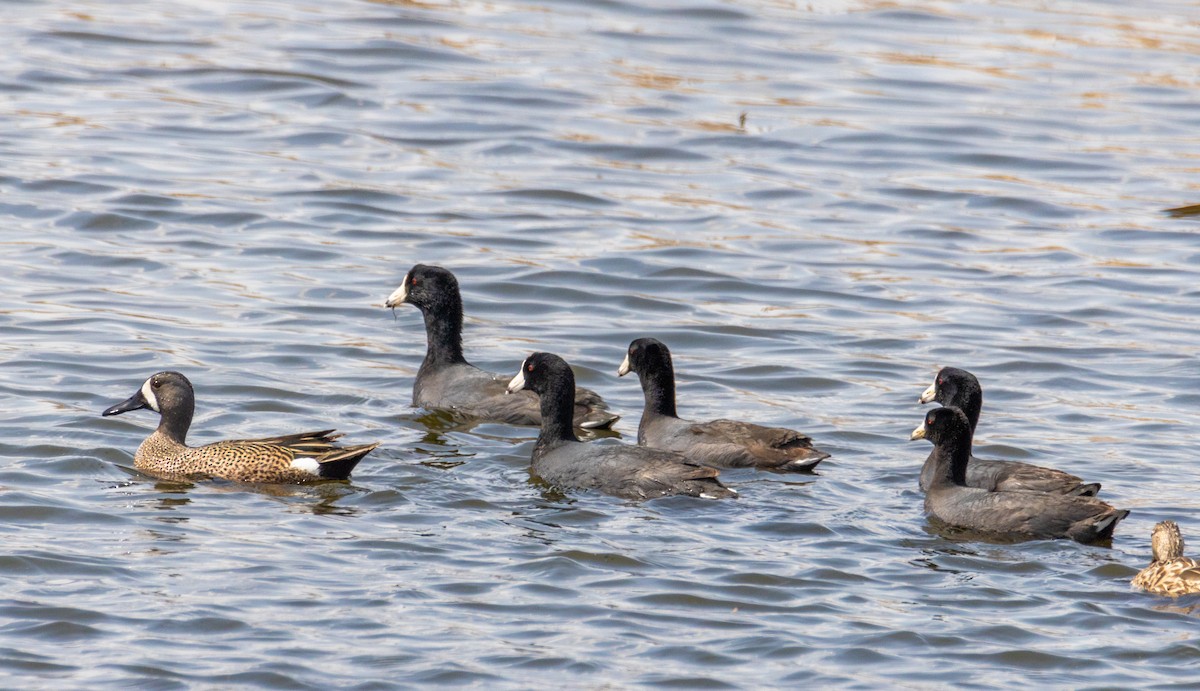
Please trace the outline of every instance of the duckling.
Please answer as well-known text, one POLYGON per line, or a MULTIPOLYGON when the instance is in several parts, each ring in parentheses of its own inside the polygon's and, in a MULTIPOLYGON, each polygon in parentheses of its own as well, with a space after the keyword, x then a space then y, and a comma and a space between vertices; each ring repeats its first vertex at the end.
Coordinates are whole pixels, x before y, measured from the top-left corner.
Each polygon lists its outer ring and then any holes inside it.
POLYGON ((725 419, 697 422, 680 419, 676 411, 675 384, 671 354, 666 345, 653 338, 640 338, 631 342, 617 374, 623 376, 631 371, 637 373, 644 393, 645 405, 638 430, 638 445, 681 452, 696 461, 722 468, 755 467, 761 469, 797 472, 812 471, 829 454, 814 448, 810 437, 791 429, 767 427, 747 422, 725 419))
POLYGON ((1183 556, 1184 543, 1179 527, 1174 521, 1166 520, 1155 525, 1152 534, 1152 563, 1138 573, 1132 581, 1133 586, 1152 593, 1173 597, 1200 592, 1200 561, 1183 556))
POLYGON ((345 480, 363 457, 377 447, 378 443, 345 447, 334 446, 333 441, 341 436, 330 430, 294 434, 262 439, 221 441, 197 447, 186 446, 185 439, 193 418, 195 402, 192 384, 182 373, 164 370, 149 377, 135 394, 128 399, 105 410, 102 416, 112 416, 147 407, 161 415, 158 427, 137 449, 134 459, 135 468, 151 474, 177 477, 200 476, 218 477, 234 481, 268 483, 298 483, 322 480, 345 480))
POLYGON ((571 418, 573 405, 574 377, 569 365, 558 356, 547 353, 533 353, 525 360, 507 388, 511 393, 527 389, 539 395, 541 410, 541 431, 532 454, 532 471, 551 485, 563 488, 595 489, 621 498, 643 500, 672 495, 685 495, 716 499, 736 496, 736 492, 727 488, 717 479, 719 471, 674 452, 624 444, 601 445, 581 442, 574 434, 571 418))
MULTIPOLYGON (((463 307, 459 284, 453 273, 442 267, 416 264, 404 277, 400 285, 385 301, 384 306, 391 308, 407 303, 417 307, 423 315, 427 339, 427 352, 415 378, 412 405, 431 410, 449 410, 477 419, 517 425, 536 426, 542 422, 537 397, 528 391, 516 396, 505 396, 506 377, 480 369, 465 360, 462 347, 463 307)), ((608 411, 607 403, 596 393, 586 388, 577 388, 574 396, 573 425, 586 429, 610 429, 620 417, 608 411)))
MULTIPOLYGON (((1100 483, 1083 483, 1081 478, 1059 470, 1016 461, 985 460, 972 456, 967 470, 966 485, 983 489, 1006 491, 1021 490, 1080 496, 1095 496, 1101 488, 1100 483)), ((934 381, 919 398, 921 404, 936 401, 944 406, 959 408, 967 416, 973 435, 979 419, 982 405, 982 390, 977 378, 967 370, 945 366, 937 374, 934 381)), ((922 491, 927 491, 934 473, 933 453, 931 453, 921 471, 919 482, 922 491)))
POLYGON ((966 486, 967 469, 971 456, 971 430, 968 417, 958 408, 944 407, 927 412, 924 424, 913 431, 910 440, 928 438, 935 446, 933 456, 935 472, 925 498, 925 512, 946 524, 983 532, 1003 533, 1033 539, 1070 538, 1083 543, 1109 541, 1117 523, 1128 515, 1129 511, 1115 508, 1095 498, 1025 491, 992 491, 966 486))

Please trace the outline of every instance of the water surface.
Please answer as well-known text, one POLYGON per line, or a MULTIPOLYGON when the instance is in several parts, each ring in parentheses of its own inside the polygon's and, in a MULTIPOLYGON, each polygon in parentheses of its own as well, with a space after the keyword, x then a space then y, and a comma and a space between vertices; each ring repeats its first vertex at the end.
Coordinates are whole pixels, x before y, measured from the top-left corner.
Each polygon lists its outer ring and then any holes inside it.
POLYGON ((1169 517, 1197 537, 1195 474, 1198 238, 1195 218, 1161 211, 1198 203, 1200 48, 1194 3, 792 2, 159 2, 4 2, 0 58, 0 510, 1 530, 0 669, 13 687, 269 688, 518 687, 1007 686, 1123 686, 1195 683, 1195 600, 1170 601, 1130 591, 1127 580, 1148 561, 1150 526, 1169 517), (425 346, 419 314, 380 306, 415 262, 452 267, 465 289, 467 357, 492 371, 512 372, 532 349, 558 352, 624 416, 617 430, 630 441, 642 406, 637 383, 614 376, 629 340, 651 334, 674 349, 682 414, 699 419, 730 415, 806 430, 833 455, 814 477, 728 471, 741 499, 722 503, 677 498, 639 504, 543 487, 527 470, 535 430, 485 424, 465 428, 410 408, 411 383, 425 346), (940 365, 972 369, 986 388, 977 453, 1055 466, 1104 484, 1103 497, 1133 511, 1109 549, 1061 541, 1002 544, 937 531, 926 521, 915 482, 928 445, 905 441, 924 413, 916 401, 940 365), (98 413, 165 368, 186 372, 198 389, 192 443, 338 426, 351 442, 382 441, 347 484, 276 488, 160 482, 131 470, 133 450, 155 422, 148 411, 103 420, 98 413))

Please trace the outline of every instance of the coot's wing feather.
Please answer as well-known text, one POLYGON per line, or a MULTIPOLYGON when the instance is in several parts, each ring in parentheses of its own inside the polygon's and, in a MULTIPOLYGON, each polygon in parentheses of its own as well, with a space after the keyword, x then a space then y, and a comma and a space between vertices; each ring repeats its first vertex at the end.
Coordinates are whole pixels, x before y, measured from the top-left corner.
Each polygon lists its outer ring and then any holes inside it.
POLYGON ((695 423, 664 417, 647 426, 645 437, 646 444, 672 449, 698 461, 720 467, 754 467, 789 471, 810 470, 829 455, 812 447, 811 438, 791 429, 768 427, 747 422, 725 419, 695 423))
MULTIPOLYGON (((537 395, 527 390, 507 394, 506 388, 511 376, 488 372, 468 364, 455 364, 424 375, 415 389, 419 394, 414 401, 417 405, 430 409, 447 409, 478 419, 517 425, 540 425, 540 406, 537 395)), ((607 407, 596 393, 579 387, 576 391, 576 412, 574 424, 581 427, 598 428, 610 426, 620 417, 607 412, 607 407), (587 402, 581 406, 580 400, 587 402)))
POLYGON ((672 452, 627 445, 608 445, 568 443, 553 448, 534 458, 533 471, 549 483, 563 487, 594 489, 625 498, 645 499, 676 494, 717 498, 736 494, 719 483, 717 469, 690 461, 672 452))

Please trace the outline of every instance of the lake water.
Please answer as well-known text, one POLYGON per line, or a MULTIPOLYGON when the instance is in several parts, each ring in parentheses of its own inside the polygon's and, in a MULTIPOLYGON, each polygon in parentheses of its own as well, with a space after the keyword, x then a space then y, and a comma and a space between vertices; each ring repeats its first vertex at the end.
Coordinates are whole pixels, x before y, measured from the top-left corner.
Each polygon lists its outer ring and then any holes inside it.
POLYGON ((1148 562, 1151 525, 1173 517, 1196 545, 1200 224, 1162 210, 1200 202, 1200 10, 1194 2, 734 2, 212 1, 122 2, 0 2, 0 458, 0 680, 8 688, 381 688, 430 686, 620 688, 1146 686, 1198 682, 1197 599, 1168 600, 1131 591, 1127 581, 1148 562), (530 480, 533 429, 487 424, 463 429, 409 407, 425 339, 417 310, 380 305, 415 262, 449 266, 464 286, 467 357, 489 370, 512 373, 530 350, 556 351, 622 415, 621 437, 634 439, 642 392, 614 373, 631 338, 655 335, 674 349, 684 417, 732 416, 802 429, 833 455, 814 476, 726 471, 741 499, 719 503, 679 498, 634 504, 587 492, 558 493, 530 480), (906 440, 925 412, 916 400, 941 364, 975 371, 986 390, 977 453, 1052 465, 1104 484, 1103 498, 1133 511, 1108 548, 1053 541, 1001 544, 936 532, 924 516, 916 477, 929 445, 906 440), (382 441, 347 484, 278 488, 160 482, 131 470, 133 451, 157 421, 151 412, 100 418, 156 370, 183 370, 198 389, 193 443, 338 426, 352 443, 382 441))

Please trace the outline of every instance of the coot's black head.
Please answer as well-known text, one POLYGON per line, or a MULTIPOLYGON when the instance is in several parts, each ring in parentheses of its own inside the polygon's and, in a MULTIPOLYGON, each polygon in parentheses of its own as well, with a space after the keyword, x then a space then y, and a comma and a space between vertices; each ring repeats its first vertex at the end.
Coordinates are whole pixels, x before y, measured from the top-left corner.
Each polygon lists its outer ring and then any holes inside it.
POLYGON ((935 400, 945 407, 956 407, 962 410, 970 422, 972 431, 976 428, 981 414, 982 404, 982 391, 978 379, 968 371, 952 367, 945 367, 939 371, 933 384, 920 396, 920 403, 927 403, 935 400))
POLYGON ((553 390, 567 389, 573 392, 575 385, 573 372, 565 361, 557 355, 543 352, 535 352, 527 357, 507 387, 509 393, 527 389, 541 395, 553 390))
POLYGON ((626 356, 617 372, 619 376, 623 376, 631 371, 637 373, 640 377, 665 371, 673 373, 673 365, 670 351, 665 344, 653 338, 640 338, 631 342, 627 350, 626 356))
POLYGON ((163 371, 150 376, 135 394, 128 399, 105 410, 102 416, 112 416, 139 409, 148 408, 160 414, 162 419, 159 428, 177 441, 182 443, 190 426, 194 412, 194 391, 190 382, 183 374, 173 371, 163 371))
POLYGON ((456 306, 461 313, 461 296, 458 282, 454 274, 444 268, 436 266, 417 264, 405 275, 400 285, 385 301, 385 306, 392 308, 405 303, 412 304, 423 312, 431 310, 436 311, 452 310, 456 306))
POLYGON ((956 407, 943 407, 929 411, 926 415, 923 425, 915 429, 910 436, 910 440, 927 439, 937 446, 948 444, 958 445, 965 441, 969 443, 971 436, 970 424, 965 414, 956 407))
POLYGON ((964 409, 975 399, 981 399, 981 388, 977 378, 968 371, 953 367, 943 367, 937 374, 933 383, 923 393, 919 399, 920 403, 927 403, 935 401, 944 406, 956 407, 964 409))

